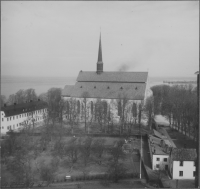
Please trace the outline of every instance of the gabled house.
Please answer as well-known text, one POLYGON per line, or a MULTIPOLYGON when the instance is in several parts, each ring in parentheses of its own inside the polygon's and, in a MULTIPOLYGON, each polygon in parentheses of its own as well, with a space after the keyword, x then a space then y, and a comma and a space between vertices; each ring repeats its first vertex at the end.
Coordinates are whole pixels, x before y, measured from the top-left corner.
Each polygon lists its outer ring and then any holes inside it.
POLYGON ((173 148, 170 154, 170 158, 169 167, 170 173, 172 177, 172 179, 195 179, 196 169, 195 163, 197 156, 196 149, 189 149, 183 148, 181 149, 173 148))
POLYGON ((159 138, 155 137, 151 135, 149 135, 149 146, 151 159, 152 165, 152 170, 168 170, 169 160, 169 158, 170 146, 165 145, 164 147, 163 140, 159 138))

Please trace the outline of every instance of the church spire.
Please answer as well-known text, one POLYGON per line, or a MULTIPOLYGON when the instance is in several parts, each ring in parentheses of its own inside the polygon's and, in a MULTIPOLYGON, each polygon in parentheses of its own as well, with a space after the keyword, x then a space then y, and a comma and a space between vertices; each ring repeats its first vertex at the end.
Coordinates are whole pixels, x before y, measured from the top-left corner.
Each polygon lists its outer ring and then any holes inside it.
POLYGON ((97 74, 101 74, 103 71, 103 66, 102 53, 101 38, 101 34, 100 32, 99 46, 98 56, 97 67, 97 74))
POLYGON ((101 33, 100 33, 99 46, 98 58, 98 62, 103 62, 102 59, 102 53, 101 40, 101 33))

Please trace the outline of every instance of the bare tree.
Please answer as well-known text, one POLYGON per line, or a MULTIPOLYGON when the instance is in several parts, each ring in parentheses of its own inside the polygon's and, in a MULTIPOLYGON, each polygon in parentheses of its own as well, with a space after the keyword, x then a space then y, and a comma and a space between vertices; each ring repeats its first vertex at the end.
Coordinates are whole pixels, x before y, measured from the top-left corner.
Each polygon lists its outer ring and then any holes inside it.
POLYGON ((84 92, 81 97, 83 98, 82 106, 83 112, 82 110, 83 116, 83 117, 85 125, 85 133, 89 133, 89 127, 92 123, 94 117, 94 113, 92 112, 91 111, 91 104, 89 103, 89 99, 87 98, 91 98, 90 97, 88 92, 84 92))
POLYGON ((79 149, 80 143, 76 137, 73 137, 67 144, 66 146, 65 144, 65 156, 67 160, 67 162, 69 162, 71 166, 71 169, 69 170, 72 170, 74 165, 78 160, 79 149))
POLYGON ((126 173, 126 168, 123 163, 120 162, 120 160, 124 160, 126 157, 126 156, 123 151, 122 149, 123 141, 120 141, 116 143, 114 147, 110 150, 110 154, 111 156, 109 160, 108 165, 107 173, 112 177, 114 182, 118 182, 121 177, 126 173))
POLYGON ((102 163, 102 158, 105 148, 105 139, 99 139, 95 140, 92 146, 93 154, 94 154, 95 162, 97 162, 100 166, 102 163))
POLYGON ((68 111, 69 117, 69 121, 71 128, 71 134, 75 133, 74 132, 74 125, 78 124, 79 118, 79 112, 77 110, 77 103, 76 99, 72 98, 70 98, 69 102, 68 100, 69 108, 69 113, 68 111))
POLYGON ((1 95, 1 107, 3 107, 6 102, 6 96, 5 95, 1 95))
POLYGON ((144 112, 148 121, 148 125, 150 130, 152 130, 152 120, 154 116, 154 106, 153 108, 154 101, 153 96, 149 96, 151 97, 147 98, 144 106, 144 112))
POLYGON ((92 145, 93 139, 91 137, 87 137, 82 143, 80 147, 81 155, 82 158, 85 166, 87 165, 90 159, 90 157, 92 150, 92 145))

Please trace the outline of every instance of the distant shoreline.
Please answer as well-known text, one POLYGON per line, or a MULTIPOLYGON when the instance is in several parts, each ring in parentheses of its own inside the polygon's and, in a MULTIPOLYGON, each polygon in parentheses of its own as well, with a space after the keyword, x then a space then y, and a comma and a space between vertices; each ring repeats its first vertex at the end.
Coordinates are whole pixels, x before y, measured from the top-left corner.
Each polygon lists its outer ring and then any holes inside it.
MULTIPOLYGON (((3 75, 5 76, 1 76, 1 95, 5 95, 8 99, 9 95, 14 94, 21 89, 25 90, 29 88, 31 88, 35 89, 36 94, 39 95, 42 93, 47 92, 50 88, 54 87, 59 88, 64 88, 65 85, 71 85, 75 84, 76 80, 77 77, 70 76, 62 77, 64 76, 58 77, 37 77, 29 76, 31 77, 23 76, 8 76, 3 75)), ((194 77, 181 77, 177 78, 173 77, 174 78, 160 77, 149 77, 149 86, 152 87, 152 86, 164 84, 163 81, 189 81, 197 79, 194 77)))

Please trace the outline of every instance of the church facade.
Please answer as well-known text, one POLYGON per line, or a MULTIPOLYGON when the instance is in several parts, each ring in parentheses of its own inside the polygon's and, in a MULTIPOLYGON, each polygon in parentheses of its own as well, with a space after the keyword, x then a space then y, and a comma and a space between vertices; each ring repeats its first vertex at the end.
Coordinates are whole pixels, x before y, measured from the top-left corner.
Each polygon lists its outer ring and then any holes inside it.
POLYGON ((104 106, 103 107, 104 114, 112 115, 112 120, 118 121, 122 118, 131 121, 138 119, 140 109, 141 109, 144 104, 147 97, 152 95, 152 91, 148 89, 148 72, 107 72, 103 70, 102 48, 101 43, 101 37, 100 35, 99 45, 98 58, 97 63, 97 67, 96 71, 80 71, 76 81, 75 85, 66 85, 62 92, 62 96, 64 100, 69 101, 73 98, 77 103, 77 110, 80 119, 82 119, 86 106, 89 111, 90 116, 94 117, 94 121, 96 118, 97 110, 97 106, 96 106, 99 102, 103 102, 104 106))

